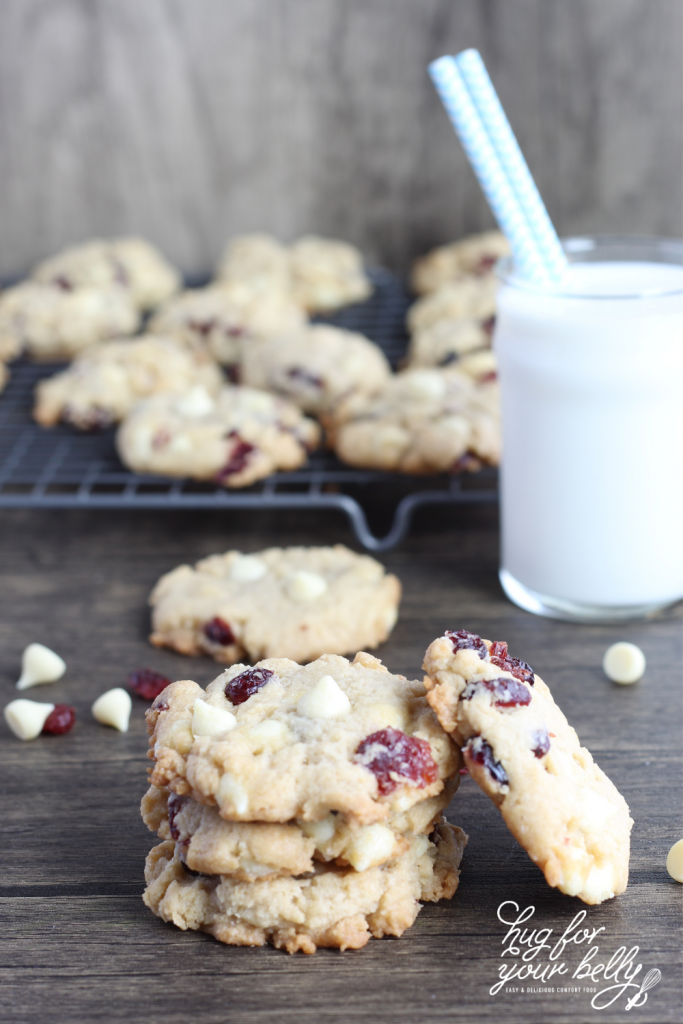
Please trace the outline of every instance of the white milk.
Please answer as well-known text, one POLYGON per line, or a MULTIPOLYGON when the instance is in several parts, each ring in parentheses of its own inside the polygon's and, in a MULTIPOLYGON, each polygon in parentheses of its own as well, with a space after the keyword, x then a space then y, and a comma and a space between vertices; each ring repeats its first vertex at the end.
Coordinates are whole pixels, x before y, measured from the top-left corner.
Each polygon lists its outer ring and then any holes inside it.
POLYGON ((560 294, 548 295, 507 280, 500 291, 494 345, 499 361, 503 424, 503 457, 501 475, 502 562, 501 581, 509 597, 529 610, 562 617, 591 618, 639 615, 683 597, 683 266, 650 262, 599 262, 572 264, 560 294))

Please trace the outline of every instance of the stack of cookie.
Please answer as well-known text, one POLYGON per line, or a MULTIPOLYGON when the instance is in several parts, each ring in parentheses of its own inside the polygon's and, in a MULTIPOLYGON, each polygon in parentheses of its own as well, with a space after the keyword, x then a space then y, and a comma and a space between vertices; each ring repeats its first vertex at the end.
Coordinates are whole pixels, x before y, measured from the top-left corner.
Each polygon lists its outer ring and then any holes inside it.
POLYGON ((399 935, 415 921, 422 900, 450 898, 456 890, 466 837, 461 830, 444 822, 441 814, 457 787, 461 762, 458 750, 428 705, 424 683, 389 674, 378 659, 361 652, 352 661, 328 654, 305 666, 286 659, 267 659, 250 668, 234 664, 204 690, 191 680, 170 684, 147 712, 153 766, 151 786, 142 803, 143 819, 163 841, 147 856, 145 902, 158 916, 182 928, 203 929, 227 944, 260 945, 268 941, 289 951, 315 952, 317 947, 360 948, 373 936, 399 935))

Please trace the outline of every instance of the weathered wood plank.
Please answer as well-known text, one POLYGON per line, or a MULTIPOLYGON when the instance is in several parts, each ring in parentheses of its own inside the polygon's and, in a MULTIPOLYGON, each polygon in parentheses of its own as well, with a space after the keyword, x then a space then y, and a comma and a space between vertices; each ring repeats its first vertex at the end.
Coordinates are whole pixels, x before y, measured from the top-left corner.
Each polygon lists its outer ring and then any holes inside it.
POLYGON ((609 231, 680 234, 683 229, 683 29, 680 0, 456 0, 344 0, 195 0, 189 5, 167 0, 59 0, 5 0, 0 10, 0 275, 16 274, 65 243, 97 234, 137 231, 161 245, 188 273, 208 271, 230 233, 262 227, 288 238, 309 230, 346 237, 362 246, 370 259, 401 269, 429 246, 490 224, 490 216, 425 70, 431 58, 472 45, 481 48, 552 214, 562 232, 609 231))

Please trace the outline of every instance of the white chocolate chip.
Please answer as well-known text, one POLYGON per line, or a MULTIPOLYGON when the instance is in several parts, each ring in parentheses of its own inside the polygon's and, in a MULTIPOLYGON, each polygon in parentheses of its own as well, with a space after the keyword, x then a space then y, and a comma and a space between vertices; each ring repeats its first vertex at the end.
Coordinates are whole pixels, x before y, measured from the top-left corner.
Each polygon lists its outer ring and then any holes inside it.
POLYGON ((683 838, 672 846, 667 856, 666 867, 667 871, 671 877, 679 883, 683 883, 683 838))
POLYGON ((344 856, 357 871, 363 871, 386 862, 392 855, 395 843, 394 833, 384 825, 378 824, 360 827, 353 835, 351 840, 344 850, 344 856))
POLYGON ((298 821, 299 826, 304 834, 310 838, 314 839, 316 843, 316 847, 323 845, 333 838, 336 831, 337 824, 337 820, 334 814, 330 813, 320 821, 310 822, 298 821))
POLYGON ((4 716, 7 724, 16 737, 25 741, 34 739, 40 734, 49 715, 55 708, 55 704, 35 702, 27 699, 14 699, 4 709, 4 716))
POLYGON ((67 666, 64 660, 50 649, 39 643, 32 643, 27 646, 23 653, 22 660, 22 670, 20 678, 16 685, 17 689, 22 690, 41 684, 54 682, 63 676, 67 666))
POLYGON ((190 418, 200 418, 209 414, 214 411, 214 402, 207 390, 202 385, 195 385, 188 392, 177 399, 175 403, 176 410, 183 416, 190 418))
POLYGON ((640 680, 644 673, 646 665, 645 657, 641 649, 632 643, 624 642, 619 642, 612 645, 606 652, 603 659, 603 669, 608 678, 615 683, 624 684, 631 684, 640 680))
POLYGON ((581 787, 578 793, 578 798, 580 807, 579 818, 581 824, 585 830, 590 831, 601 828, 618 810, 605 797, 586 787, 581 787))
POLYGON ((419 370, 407 375, 405 379, 414 395, 419 399, 439 399, 446 393, 446 383, 442 376, 437 372, 430 370, 419 370))
POLYGON ((583 897, 588 899, 595 903, 600 903, 607 899, 613 898, 615 894, 614 889, 613 867, 609 864, 607 864, 601 868, 594 865, 590 870, 588 875, 581 890, 583 897))
POLYGON ((110 690, 101 695, 93 704, 91 710, 95 719, 102 724, 110 726, 121 732, 127 732, 132 706, 131 698, 127 691, 119 687, 110 690))
POLYGON ((392 727, 403 731, 406 726, 405 715, 401 708, 393 704, 381 702, 373 704, 369 707, 367 713, 374 726, 376 724, 378 728, 392 727))
POLYGON ((243 785, 234 777, 228 774, 224 774, 221 778, 216 796, 218 803, 221 808, 226 805, 228 810, 240 816, 247 813, 249 804, 248 795, 243 785))
POLYGON ((283 723, 270 719, 256 724, 245 730, 244 735, 251 748, 252 752, 257 755, 267 750, 275 752, 283 748, 290 740, 290 732, 283 723))
POLYGON ((321 678, 310 690, 301 697, 297 705, 297 713, 307 718, 335 718, 349 713, 351 706, 349 699, 330 674, 321 678))
POLYGON ((230 577, 233 581, 246 582, 256 581, 265 576, 268 570, 266 564, 260 559, 255 556, 249 556, 247 555, 238 557, 231 563, 229 572, 230 577))
POLYGON ((324 594, 328 588, 327 581, 319 574, 303 570, 299 570, 291 574, 287 582, 287 589, 290 597, 294 600, 300 602, 306 602, 314 600, 324 594))
POLYGON ((208 736, 215 737, 225 734, 235 728, 237 724, 237 719, 230 711, 213 706, 200 699, 195 699, 192 723, 192 732, 194 736, 208 736))
POLYGON ((267 875, 273 872, 273 868, 255 861, 246 858, 241 860, 241 866, 243 870, 256 877, 259 877, 267 875))
POLYGON ((428 851, 431 845, 430 841, 426 835, 418 835, 416 839, 414 848, 416 857, 421 857, 424 853, 428 851))
POLYGON ((589 871, 589 858, 585 851, 577 847, 570 846, 562 849, 562 864, 561 877, 557 887, 565 894, 575 896, 582 890, 589 871))

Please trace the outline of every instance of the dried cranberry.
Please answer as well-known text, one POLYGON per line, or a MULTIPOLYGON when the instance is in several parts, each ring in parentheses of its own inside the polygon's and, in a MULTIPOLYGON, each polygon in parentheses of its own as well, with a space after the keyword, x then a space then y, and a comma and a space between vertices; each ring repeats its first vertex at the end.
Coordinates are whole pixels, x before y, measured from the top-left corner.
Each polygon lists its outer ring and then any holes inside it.
POLYGON ((239 364, 231 364, 223 366, 223 368, 229 382, 233 384, 239 384, 240 380, 240 368, 239 364))
POLYGON ((275 677, 275 673, 269 670, 260 668, 254 668, 246 670, 231 680, 225 687, 225 694, 228 700, 235 706, 243 703, 275 677))
POLYGON ((479 384, 483 384, 495 382, 499 378, 496 370, 492 370, 478 377, 477 380, 479 384))
POLYGON ((533 686, 535 681, 534 673, 530 666, 525 662, 512 657, 508 653, 508 646, 506 642, 495 641, 491 646, 489 653, 490 661, 495 665, 505 671, 507 671, 521 681, 533 686))
POLYGON ((170 431, 167 429, 162 427, 154 433, 152 440, 152 448, 156 451, 166 446, 170 441, 172 436, 170 431))
POLYGON ((49 734, 58 735, 66 733, 72 729, 76 719, 76 713, 75 708, 64 704, 57 704, 47 718, 43 726, 42 732, 49 734))
POLYGON ((461 700, 471 700, 478 689, 486 689, 494 695, 494 706, 501 707, 512 707, 529 704, 531 700, 531 694, 525 685, 515 679, 501 677, 490 680, 477 680, 469 683, 462 694, 461 700))
POLYGON ((220 482, 231 476, 236 474, 242 471, 248 463, 250 454, 255 450, 255 446, 243 440, 236 431, 231 431, 228 435, 228 439, 234 439, 235 443, 231 451, 229 459, 222 469, 216 474, 216 480, 220 482))
POLYGON ((476 472, 481 468, 481 464, 480 460, 470 453, 466 452, 451 466, 450 471, 452 473, 469 472, 476 472))
POLYGON ((377 777, 379 794, 385 795, 395 790, 402 781, 409 781, 422 788, 438 779, 438 767, 433 758, 429 742, 414 736, 409 736, 399 730, 390 727, 369 735, 361 742, 356 751, 357 759, 377 777))
POLYGON ((464 756, 472 762, 484 766, 495 781, 502 785, 509 783, 508 777, 501 763, 494 758, 493 751, 489 743, 480 736, 475 736, 470 739, 462 749, 464 756))
POLYGON ((53 280, 53 284, 59 288, 65 291, 72 291, 74 287, 72 282, 65 276, 61 275, 57 275, 53 280))
POLYGON ((168 817, 170 833, 174 841, 180 841, 180 832, 175 823, 176 817, 185 802, 186 798, 177 794, 173 793, 168 797, 168 817))
POLYGON ((157 703, 153 703, 152 709, 160 713, 169 710, 169 704, 165 701, 157 703))
POLYGON ((131 672, 128 676, 128 686, 139 696, 145 700, 150 701, 154 701, 160 694, 171 682, 168 678, 152 669, 141 669, 131 672))
POLYGON ((543 757, 550 750, 550 740, 549 735, 544 726, 542 728, 535 730, 532 735, 532 751, 537 758, 543 757))
POLYGON ((488 650, 483 640, 477 635, 464 630, 446 631, 445 636, 451 641, 454 652, 465 649, 471 649, 475 651, 483 661, 486 659, 488 654, 488 650))
POLYGON ((213 329, 215 327, 217 322, 215 318, 210 318, 205 320, 191 319, 188 322, 188 328, 205 338, 213 329))
POLYGON ((228 646, 235 643, 235 637, 228 623, 219 617, 215 617, 205 625, 203 631, 208 640, 221 646, 228 646))
POLYGON ((242 326, 236 326, 232 325, 224 329, 224 333, 227 337, 234 338, 238 338, 246 336, 246 329, 242 326))
POLYGON ((494 255, 484 255, 479 259, 474 272, 478 275, 483 275, 490 272, 496 264, 498 257, 494 255))
POLYGON ((318 376, 314 375, 299 367, 293 367, 287 371, 287 376, 293 380, 295 380, 306 386, 312 387, 321 390, 325 387, 323 379, 318 376))
POLYGON ((494 315, 482 321, 481 326, 484 331, 490 336, 492 335, 495 327, 496 320, 496 316, 494 315))

